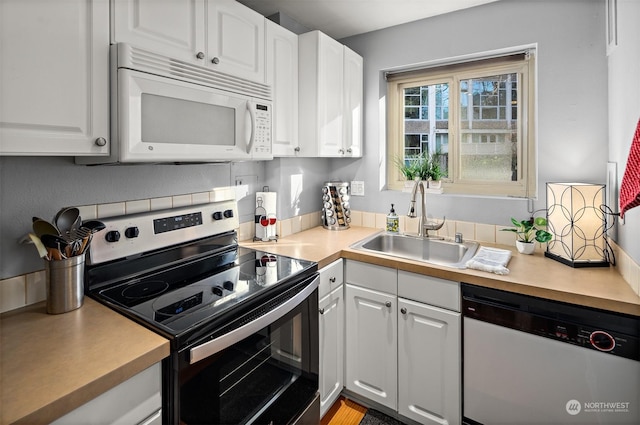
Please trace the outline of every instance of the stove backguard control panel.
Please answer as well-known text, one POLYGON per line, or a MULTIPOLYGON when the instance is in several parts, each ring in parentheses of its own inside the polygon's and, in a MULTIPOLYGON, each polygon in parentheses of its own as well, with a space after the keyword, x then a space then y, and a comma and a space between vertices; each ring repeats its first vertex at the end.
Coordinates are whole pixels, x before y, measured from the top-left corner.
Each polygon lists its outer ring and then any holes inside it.
POLYGON ((87 263, 93 265, 131 256, 180 243, 234 230, 240 226, 237 211, 237 202, 230 200, 178 208, 105 218, 100 220, 105 223, 106 228, 94 235, 89 251, 87 263))

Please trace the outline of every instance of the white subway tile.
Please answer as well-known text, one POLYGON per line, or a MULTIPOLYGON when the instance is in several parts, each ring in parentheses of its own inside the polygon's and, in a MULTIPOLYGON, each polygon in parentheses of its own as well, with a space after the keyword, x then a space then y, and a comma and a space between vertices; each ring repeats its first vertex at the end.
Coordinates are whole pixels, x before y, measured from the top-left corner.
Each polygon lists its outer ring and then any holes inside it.
POLYGON ((0 313, 16 309, 26 305, 26 293, 25 276, 18 276, 0 281, 0 313))
POLYGON ((97 205, 97 218, 113 217, 114 216, 124 215, 126 211, 126 206, 125 202, 119 202, 117 203, 113 203, 101 204, 97 205))
POLYGON ((455 231, 454 236, 456 232, 457 233, 462 233, 464 239, 471 240, 476 240, 475 228, 475 224, 470 222, 456 221, 455 231))
POLYGON ((208 192, 198 192, 200 193, 195 193, 191 194, 192 202, 193 205, 204 204, 206 204, 210 202, 210 193, 208 192))
POLYGON ((496 227, 493 225, 477 223, 475 227, 476 233, 476 241, 482 242, 495 243, 496 241, 496 227))
POLYGON ((192 198, 190 194, 186 194, 184 195, 177 195, 172 197, 173 204, 173 208, 188 206, 192 205, 192 198))
POLYGON ((144 212, 149 212, 151 209, 151 204, 149 199, 143 199, 141 200, 137 200, 129 201, 125 202, 126 214, 132 214, 144 212))
POLYGON ((85 205, 83 206, 78 206, 77 208, 79 209, 79 213, 83 221, 98 219, 97 210, 97 205, 85 205))
POLYGON ((46 300, 46 272, 43 270, 37 272, 26 274, 26 304, 28 305, 40 302, 46 300))
POLYGON ((375 228, 376 226, 376 222, 375 213, 366 212, 362 212, 362 226, 365 227, 375 228))
POLYGON ((158 210, 169 209, 173 207, 173 201, 172 197, 160 197, 156 198, 151 198, 150 201, 150 207, 152 211, 158 210))
POLYGON ((375 216, 375 228, 382 229, 386 229, 386 214, 380 213, 376 213, 375 216))
POLYGON ((362 219, 363 215, 361 211, 356 211, 352 210, 351 213, 351 221, 350 225, 359 227, 363 226, 363 221, 362 219))
POLYGON ((292 227, 290 218, 285 220, 280 220, 281 226, 281 232, 280 237, 284 237, 288 236, 292 234, 292 227))

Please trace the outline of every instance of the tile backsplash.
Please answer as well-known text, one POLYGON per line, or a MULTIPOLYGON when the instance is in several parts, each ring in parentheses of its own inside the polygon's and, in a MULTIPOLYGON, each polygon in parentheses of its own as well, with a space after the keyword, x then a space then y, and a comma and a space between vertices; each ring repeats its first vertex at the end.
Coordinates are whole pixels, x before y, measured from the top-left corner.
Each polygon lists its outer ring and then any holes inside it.
MULTIPOLYGON (((222 187, 206 192, 105 204, 79 206, 81 216, 85 219, 98 219, 118 215, 150 211, 219 201, 235 197, 235 187, 222 187)), ((46 300, 44 269, 35 272, 2 280, 0 280, 0 313, 46 300)), ((456 233, 462 233, 463 239, 495 244, 513 246, 515 242, 515 233, 499 231, 506 226, 447 220, 436 234, 443 237, 453 239, 456 233)), ((321 225, 321 214, 320 211, 277 221, 277 236, 284 237, 321 225)), ((612 244, 617 262, 616 266, 622 276, 636 293, 640 296, 640 266, 613 242, 612 244)), ((386 226, 386 214, 358 211, 352 211, 352 226, 378 228, 383 230, 386 226)), ((418 219, 399 216, 399 231, 403 233, 417 233, 418 219)), ((255 222, 245 222, 240 224, 238 231, 239 240, 249 240, 255 236, 255 222)), ((537 244, 536 250, 543 251, 545 246, 537 244)))

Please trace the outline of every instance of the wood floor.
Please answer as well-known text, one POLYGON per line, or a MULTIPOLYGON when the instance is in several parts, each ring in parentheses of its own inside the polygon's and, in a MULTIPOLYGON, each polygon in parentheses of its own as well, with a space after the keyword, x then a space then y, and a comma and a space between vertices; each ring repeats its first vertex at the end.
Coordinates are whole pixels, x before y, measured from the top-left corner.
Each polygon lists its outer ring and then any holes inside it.
POLYGON ((347 399, 340 397, 333 405, 322 419, 321 421, 321 425, 358 425, 364 416, 367 410, 367 408, 347 399))

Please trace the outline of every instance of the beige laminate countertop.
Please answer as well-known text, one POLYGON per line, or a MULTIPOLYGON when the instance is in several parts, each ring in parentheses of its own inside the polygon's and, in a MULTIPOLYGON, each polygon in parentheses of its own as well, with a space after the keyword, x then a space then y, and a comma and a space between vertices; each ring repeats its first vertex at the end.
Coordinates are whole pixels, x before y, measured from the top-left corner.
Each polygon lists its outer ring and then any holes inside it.
POLYGON ((241 245, 269 252, 318 262, 320 269, 338 258, 345 258, 427 275, 560 301, 633 315, 640 316, 640 298, 624 280, 614 267, 602 268, 583 268, 575 269, 545 257, 541 252, 531 255, 523 255, 516 252, 515 247, 499 246, 504 249, 512 249, 513 254, 508 266, 510 274, 502 275, 467 269, 461 270, 382 255, 372 254, 350 249, 350 245, 380 231, 372 228, 352 227, 346 230, 332 231, 319 227, 279 239, 277 242, 242 242, 241 245))
POLYGON ((0 424, 46 424, 62 416, 163 359, 169 355, 169 341, 89 298, 85 297, 83 306, 77 310, 57 315, 47 314, 45 304, 40 303, 0 315, 0 424))

